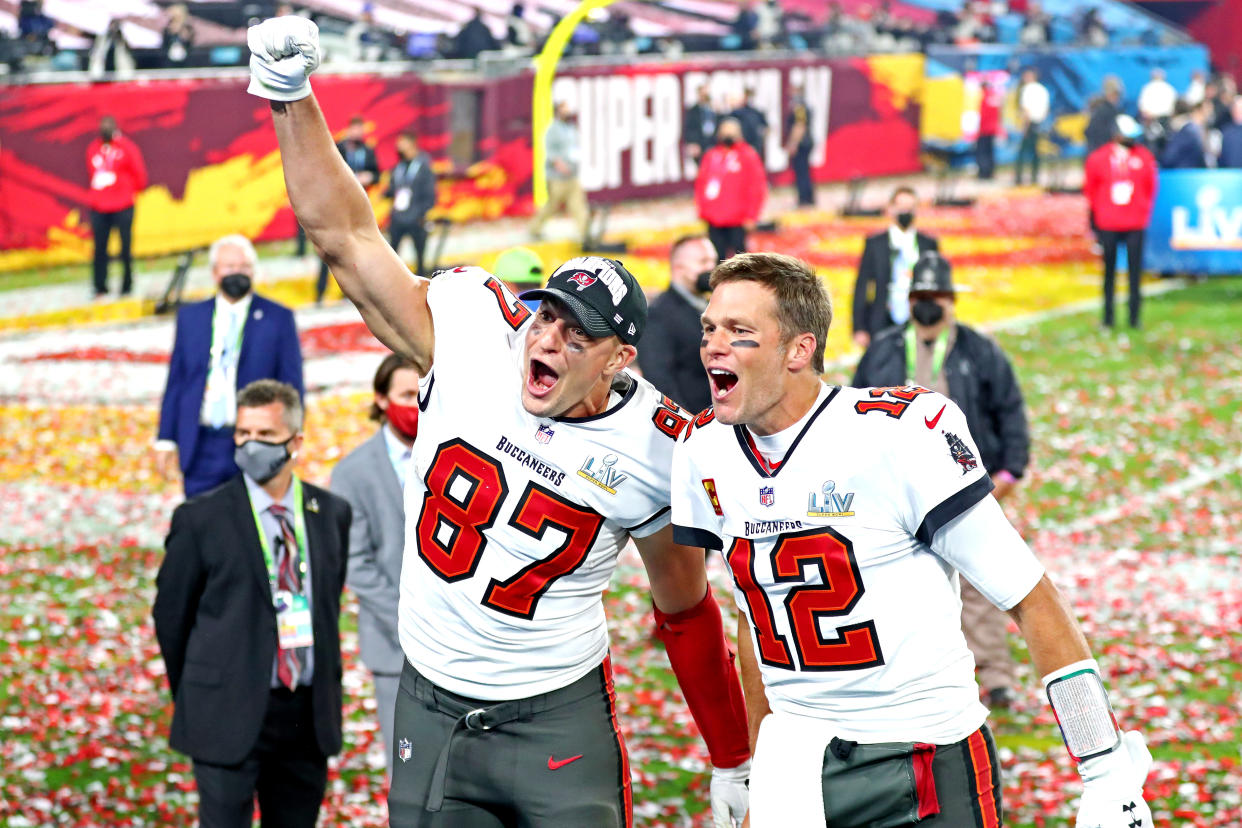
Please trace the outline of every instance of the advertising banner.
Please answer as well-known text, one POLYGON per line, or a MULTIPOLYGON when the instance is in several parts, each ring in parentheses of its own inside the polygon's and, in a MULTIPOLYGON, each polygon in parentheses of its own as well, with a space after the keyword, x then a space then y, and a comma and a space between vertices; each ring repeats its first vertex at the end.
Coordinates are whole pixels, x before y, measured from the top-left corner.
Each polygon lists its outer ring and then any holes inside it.
POLYGON ((1216 170, 1170 170, 1159 173, 1159 188, 1145 242, 1145 269, 1160 272, 1196 274, 1242 274, 1242 169, 1216 170))
POLYGON ((774 184, 792 183, 786 150, 787 118, 796 88, 801 88, 807 103, 814 146, 811 158, 812 179, 819 182, 917 171, 919 167, 919 94, 922 85, 923 59, 919 54, 838 60, 811 59, 776 61, 717 60, 710 63, 645 64, 620 67, 579 67, 563 70, 553 84, 553 100, 565 100, 577 111, 582 140, 581 176, 585 190, 597 201, 612 201, 690 191, 697 169, 694 161, 684 154, 681 139, 684 112, 698 101, 699 89, 706 83, 714 108, 724 116, 741 104, 745 90, 753 91, 752 105, 764 115, 768 128, 760 152, 774 184))
MULTIPOLYGON (((88 261, 92 254, 86 152, 104 114, 115 116, 121 129, 143 151, 151 181, 136 200, 133 248, 139 258, 205 247, 224 233, 241 233, 259 241, 291 238, 297 229, 284 188, 280 159, 266 101, 245 94, 245 77, 228 77, 12 86, 0 98, 0 271, 88 261)), ((748 87, 769 123, 764 158, 774 184, 791 183, 785 151, 785 121, 795 85, 805 88, 815 144, 811 173, 817 182, 907 172, 919 169, 918 107, 924 66, 920 54, 840 60, 700 61, 564 68, 553 91, 580 112, 583 181, 593 203, 691 192, 696 168, 681 149, 681 119, 705 82, 718 109, 731 110, 748 87)), ((531 213, 531 104, 533 73, 502 78, 435 84, 415 75, 316 75, 314 89, 330 129, 339 134, 355 114, 363 118, 383 172, 396 164, 395 138, 408 129, 432 156, 440 179, 436 213, 459 222, 531 213)), ((383 181, 369 191, 378 217, 384 225, 389 209, 383 181)))

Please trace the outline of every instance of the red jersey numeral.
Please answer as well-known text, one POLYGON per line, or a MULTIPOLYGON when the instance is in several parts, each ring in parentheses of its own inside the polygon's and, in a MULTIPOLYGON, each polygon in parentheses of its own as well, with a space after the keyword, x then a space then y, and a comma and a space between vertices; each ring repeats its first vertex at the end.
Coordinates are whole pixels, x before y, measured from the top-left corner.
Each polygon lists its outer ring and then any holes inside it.
POLYGON ((453 440, 440 447, 428 471, 426 482, 427 489, 417 524, 418 554, 441 578, 450 583, 473 576, 486 541, 481 532, 492 525, 507 490, 501 466, 463 440, 453 440))
MULTIPOLYGON (((439 577, 450 583, 473 576, 488 541, 482 531, 492 526, 508 491, 504 470, 499 463, 464 441, 452 440, 439 448, 426 476, 427 489, 417 523, 418 554, 439 577)), ((566 539, 550 556, 533 562, 503 582, 492 578, 481 603, 501 613, 532 619, 538 602, 554 580, 571 573, 582 565, 594 544, 604 520, 600 514, 580 506, 532 481, 522 494, 508 524, 536 539, 541 539, 549 527, 564 531, 566 539)))
POLYGON ((928 389, 916 386, 895 386, 891 387, 874 388, 869 391, 871 397, 876 398, 890 397, 894 399, 875 399, 856 402, 854 408, 857 413, 866 414, 875 411, 883 411, 887 416, 899 419, 918 395, 927 393, 931 393, 928 389))
POLYGON ((668 396, 663 395, 660 406, 656 408, 652 420, 658 430, 675 440, 683 429, 690 421, 690 417, 668 396))
POLYGON ((566 539, 551 556, 528 565, 505 581, 491 580, 482 603, 501 612, 528 619, 533 617, 536 604, 554 580, 575 571, 584 562, 598 535, 603 522, 602 516, 592 511, 583 509, 561 496, 531 481, 509 523, 522 532, 536 539, 541 539, 549 526, 564 531, 566 539))
POLYGON ((517 330, 526 320, 532 312, 504 286, 500 281, 493 277, 489 277, 485 282, 486 287, 492 291, 496 298, 505 319, 512 329, 517 330))
POLYGON ((775 631, 775 620, 767 595, 757 582, 754 569, 754 545, 749 539, 736 538, 725 557, 733 573, 734 579, 746 598, 759 646, 759 657, 765 664, 788 669, 795 669, 787 641, 775 631))
POLYGON ((820 619, 850 614, 865 591, 850 541, 828 528, 780 536, 771 554, 774 577, 777 582, 804 582, 804 567, 811 566, 818 570, 822 584, 804 584, 791 589, 785 601, 785 608, 800 667, 795 667, 786 640, 775 631, 775 621, 768 595, 757 583, 754 572, 754 548, 750 539, 735 539, 727 557, 736 582, 746 599, 759 645, 759 656, 764 663, 774 667, 810 671, 835 671, 860 669, 882 665, 884 661, 873 620, 836 628, 836 636, 825 638, 820 631, 820 619))
POLYGON ((710 423, 714 418, 714 408, 708 408, 698 414, 685 428, 683 441, 688 440, 692 432, 696 428, 700 428, 710 423))

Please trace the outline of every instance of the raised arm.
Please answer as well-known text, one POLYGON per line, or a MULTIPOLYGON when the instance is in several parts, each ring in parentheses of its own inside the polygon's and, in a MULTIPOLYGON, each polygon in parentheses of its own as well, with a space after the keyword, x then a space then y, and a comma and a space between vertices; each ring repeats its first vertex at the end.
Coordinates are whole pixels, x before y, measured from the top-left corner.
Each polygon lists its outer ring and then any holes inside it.
POLYGON ((272 101, 272 115, 280 149, 287 190, 297 218, 331 270, 345 294, 354 302, 371 332, 394 351, 410 359, 422 375, 430 369, 433 357, 433 326, 427 299, 428 280, 412 275, 381 234, 367 196, 337 150, 320 109, 312 94, 307 77, 319 63, 318 33, 313 23, 298 16, 270 19, 248 31, 252 79, 248 91, 272 101))

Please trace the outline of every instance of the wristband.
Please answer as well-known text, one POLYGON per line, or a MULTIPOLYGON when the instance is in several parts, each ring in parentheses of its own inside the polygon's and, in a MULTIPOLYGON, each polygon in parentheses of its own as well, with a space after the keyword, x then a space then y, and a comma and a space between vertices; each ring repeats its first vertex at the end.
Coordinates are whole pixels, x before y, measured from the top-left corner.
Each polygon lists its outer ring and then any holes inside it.
POLYGON ((1045 689, 1068 751, 1076 763, 1112 752, 1121 744, 1121 735, 1095 660, 1087 659, 1063 667, 1042 678, 1045 689))

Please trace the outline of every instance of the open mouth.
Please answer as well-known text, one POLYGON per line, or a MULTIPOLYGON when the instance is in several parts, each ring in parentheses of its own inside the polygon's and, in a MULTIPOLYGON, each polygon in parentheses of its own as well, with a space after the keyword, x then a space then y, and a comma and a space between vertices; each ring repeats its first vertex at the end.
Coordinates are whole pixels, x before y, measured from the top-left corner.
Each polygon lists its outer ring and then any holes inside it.
POLYGON ((557 372, 543 362, 532 358, 529 364, 527 382, 527 389, 533 396, 541 397, 550 392, 560 378, 557 372))
POLYGON ((728 396, 738 382, 738 378, 736 374, 720 368, 713 368, 708 371, 709 378, 712 386, 713 398, 716 400, 721 400, 728 396))

